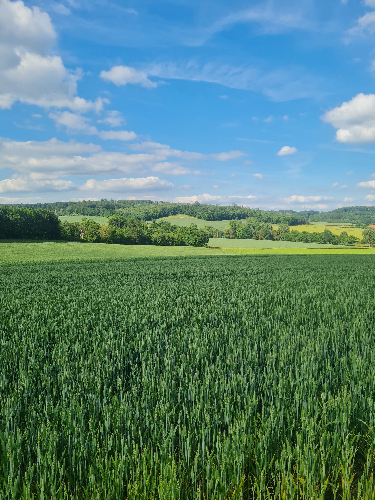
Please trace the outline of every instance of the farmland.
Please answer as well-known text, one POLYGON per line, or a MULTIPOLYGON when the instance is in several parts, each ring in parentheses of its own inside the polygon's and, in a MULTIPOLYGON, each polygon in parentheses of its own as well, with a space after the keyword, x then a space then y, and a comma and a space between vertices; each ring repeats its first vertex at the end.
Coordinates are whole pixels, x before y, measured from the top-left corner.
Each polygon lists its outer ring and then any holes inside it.
POLYGON ((59 216, 60 221, 63 222, 81 222, 84 218, 92 220, 102 225, 108 225, 108 218, 105 217, 93 216, 92 216, 70 215, 72 216, 59 216))
POLYGON ((290 228, 293 230, 301 231, 299 232, 306 231, 311 233, 314 232, 321 232, 327 229, 334 234, 338 235, 344 231, 345 231, 350 235, 354 236, 361 240, 363 229, 351 227, 352 226, 337 224, 333 224, 315 223, 317 224, 300 225, 290 228))
POLYGON ((175 258, 153 258, 0 264, 0 400, 0 498, 219 499, 238 498, 372 498, 375 449, 375 391, 374 282, 375 256, 232 256, 175 258))

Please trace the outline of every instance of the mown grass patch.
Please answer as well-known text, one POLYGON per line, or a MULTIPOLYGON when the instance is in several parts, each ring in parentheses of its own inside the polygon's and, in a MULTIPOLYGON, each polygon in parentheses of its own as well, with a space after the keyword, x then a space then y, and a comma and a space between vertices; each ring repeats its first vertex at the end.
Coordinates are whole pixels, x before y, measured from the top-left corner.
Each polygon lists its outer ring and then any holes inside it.
POLYGON ((94 243, 68 242, 0 242, 0 263, 23 262, 59 261, 74 260, 127 259, 140 258, 167 257, 209 256, 218 254, 218 250, 200 247, 174 246, 168 247, 148 245, 125 245, 94 243))
POLYGON ((108 218, 104 217, 94 216, 87 216, 78 215, 74 216, 58 216, 62 223, 63 222, 80 222, 85 218, 93 220, 98 223, 102 225, 108 225, 108 218))

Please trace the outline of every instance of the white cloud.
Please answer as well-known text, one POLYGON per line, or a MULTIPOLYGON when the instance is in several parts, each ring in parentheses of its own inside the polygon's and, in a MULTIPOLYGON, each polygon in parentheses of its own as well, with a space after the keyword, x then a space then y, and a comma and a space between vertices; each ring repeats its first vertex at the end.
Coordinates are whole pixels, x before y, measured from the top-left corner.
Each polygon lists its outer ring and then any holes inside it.
POLYGON ((187 197, 180 197, 174 198, 173 202, 180 203, 193 203, 197 202, 202 203, 209 203, 214 202, 218 204, 221 203, 235 203, 233 202, 239 203, 246 204, 250 201, 256 199, 256 197, 251 195, 247 196, 238 196, 236 195, 224 197, 222 196, 216 196, 207 193, 200 195, 195 195, 187 197))
POLYGON ((0 197, 0 204, 17 204, 24 203, 22 204, 33 203, 37 203, 42 201, 42 197, 24 197, 20 198, 0 197))
POLYGON ((33 114, 32 117, 37 118, 42 118, 42 115, 38 114, 33 114))
POLYGON ((175 187, 174 185, 168 181, 162 180, 157 177, 148 177, 144 178, 132 178, 110 179, 102 181, 98 181, 94 179, 90 179, 79 189, 83 190, 110 192, 117 193, 135 191, 148 191, 169 190, 175 187))
POLYGON ((345 173, 348 175, 350 175, 354 173, 353 171, 349 171, 345 173))
POLYGON ((130 146, 132 150, 139 151, 151 151, 156 154, 164 156, 165 158, 170 157, 175 157, 180 158, 186 160, 203 160, 211 158, 220 161, 226 161, 235 159, 245 155, 246 154, 238 150, 226 152, 210 154, 206 154, 191 152, 176 150, 171 148, 170 146, 148 141, 143 143, 133 144, 130 146))
POLYGON ((28 192, 39 191, 47 192, 56 191, 67 191, 75 189, 75 184, 70 181, 55 179, 43 179, 33 178, 33 176, 26 176, 14 175, 11 179, 5 179, 0 181, 0 193, 9 192, 28 192))
POLYGON ((101 139, 106 140, 113 140, 128 141, 136 139, 137 135, 132 131, 131 132, 127 131, 100 131, 95 135, 98 135, 101 139))
POLYGON ((330 200, 334 199, 332 197, 320 196, 305 196, 293 195, 288 198, 285 198, 284 201, 288 203, 305 203, 323 201, 330 200))
POLYGON ((210 156, 215 159, 219 161, 226 161, 235 159, 241 157, 245 155, 243 152, 239 151, 228 151, 230 152, 225 152, 217 154, 211 154, 210 156))
POLYGON ((114 66, 108 71, 101 71, 100 75, 99 75, 101 79, 111 82, 118 86, 123 86, 127 84, 137 84, 145 88, 149 89, 156 88, 159 82, 154 82, 149 79, 146 72, 142 71, 138 71, 132 67, 124 66, 114 66))
POLYGON ((126 124, 126 123, 120 112, 115 110, 110 110, 112 111, 107 111, 106 115, 103 119, 99 120, 97 120, 97 123, 104 123, 110 126, 111 127, 118 127, 126 124))
POLYGON ((351 197, 346 197, 342 200, 345 202, 353 202, 355 199, 351 197))
POLYGON ((95 102, 88 101, 77 96, 77 81, 83 76, 81 71, 70 71, 64 67, 61 57, 49 54, 56 41, 56 33, 52 25, 49 15, 36 7, 29 8, 21 1, 0 0, 0 108, 9 109, 17 101, 46 108, 53 107, 65 107, 79 111, 98 110, 102 108, 103 102, 100 98, 95 102))
POLYGON ((345 185, 342 185, 342 187, 341 185, 339 189, 345 189, 349 186, 345 185))
POLYGON ((331 186, 334 187, 338 186, 338 182, 336 182, 331 186))
POLYGON ((371 189, 375 189, 375 180, 371 181, 361 182, 356 185, 361 188, 371 189))
POLYGON ((288 115, 284 115, 283 118, 284 121, 288 121, 289 117, 288 115))
POLYGON ((175 162, 162 162, 155 164, 151 169, 152 171, 166 174, 175 175, 186 175, 191 173, 191 169, 181 166, 179 163, 175 162))
POLYGON ((279 156, 283 156, 292 155, 296 153, 297 151, 298 150, 294 147, 287 146, 283 146, 277 154, 279 156))
POLYGON ((375 0, 364 0, 365 5, 371 7, 371 8, 375 8, 375 0))
POLYGON ((190 34, 189 45, 198 46, 202 45, 215 34, 228 29, 237 24, 247 24, 252 23, 257 24, 261 33, 273 34, 285 32, 292 30, 308 30, 312 29, 313 25, 311 13, 306 9, 307 5, 300 2, 298 4, 286 5, 284 1, 281 7, 278 2, 267 1, 258 3, 250 6, 250 2, 247 8, 229 12, 198 32, 194 32, 190 34))
POLYGON ((3 161, 4 161, 4 157, 10 159, 17 156, 26 158, 31 157, 39 158, 40 157, 64 155, 75 155, 98 152, 102 150, 102 149, 99 145, 78 143, 78 142, 71 140, 67 142, 60 141, 55 138, 43 142, 33 141, 20 142, 18 141, 0 141, 0 154, 3 161))
POLYGON ((57 3, 53 5, 52 6, 52 10, 58 14, 66 16, 70 15, 71 13, 70 9, 69 9, 65 6, 63 4, 57 3))
POLYGON ((249 160, 247 160, 244 162, 244 166, 253 165, 253 162, 249 160))
POLYGON ((49 117, 55 121, 57 125, 64 125, 67 129, 67 133, 74 134, 78 133, 88 135, 95 135, 104 140, 118 140, 125 141, 134 140, 137 136, 134 132, 122 131, 99 131, 94 125, 90 125, 91 120, 89 118, 67 111, 60 112, 50 113, 49 117))
POLYGON ((144 178, 131 178, 109 179, 101 181, 91 179, 82 185, 78 185, 70 181, 58 179, 49 179, 42 175, 34 174, 28 175, 15 175, 9 179, 0 180, 0 193, 15 192, 48 192, 81 191, 106 192, 115 193, 148 191, 161 191, 173 189, 174 185, 167 181, 152 176, 144 178))
POLYGON ((223 100, 228 99, 229 96, 225 95, 220 95, 219 98, 221 99, 225 99, 223 100))
POLYGON ((200 82, 214 83, 225 87, 243 90, 259 91, 274 101, 286 101, 301 98, 321 96, 321 92, 318 90, 319 82, 314 76, 305 74, 304 69, 293 67, 276 69, 268 72, 251 66, 240 66, 222 65, 210 62, 203 65, 192 61, 179 65, 172 62, 154 63, 144 68, 145 75, 166 79, 186 80, 200 82))
POLYGON ((356 25, 347 32, 351 35, 362 35, 366 32, 368 32, 372 35, 375 31, 375 12, 367 12, 366 14, 358 19, 356 25))
POLYGON ((368 201, 375 201, 375 195, 368 195, 364 198, 368 201))
POLYGON ((375 94, 367 94, 360 93, 349 102, 345 102, 339 107, 337 107, 322 116, 322 120, 332 125, 337 129, 336 138, 339 142, 346 143, 370 143, 375 142, 375 94))
POLYGON ((274 119, 273 115, 270 115, 269 117, 263 120, 264 122, 269 123, 273 121, 274 119))
POLYGON ((260 180, 261 180, 263 179, 263 175, 259 173, 255 174, 253 174, 254 177, 260 180))
MULTIPOLYGON (((9 168, 20 174, 41 174, 44 179, 48 174, 52 178, 72 176, 144 175, 148 172, 156 172, 171 175, 201 175, 200 170, 193 170, 178 161, 172 161, 172 159, 193 161, 198 160, 216 159, 220 161, 225 161, 239 156, 239 152, 233 152, 208 155, 185 151, 174 150, 168 146, 156 143, 134 144, 135 153, 128 154, 121 152, 104 151, 99 145, 81 143, 71 140, 67 142, 59 141, 55 138, 48 141, 41 142, 33 141, 22 142, 6 140, 0 140, 0 168, 9 168)), ((110 131, 106 133, 122 134, 127 132, 110 131)), ((87 124, 86 120, 78 120, 78 124, 87 124)))

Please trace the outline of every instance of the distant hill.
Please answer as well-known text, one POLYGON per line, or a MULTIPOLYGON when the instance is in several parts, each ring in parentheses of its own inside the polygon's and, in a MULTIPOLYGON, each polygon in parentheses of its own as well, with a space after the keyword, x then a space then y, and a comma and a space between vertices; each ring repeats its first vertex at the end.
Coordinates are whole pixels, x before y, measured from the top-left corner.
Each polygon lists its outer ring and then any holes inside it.
POLYGON ((321 212, 317 214, 311 215, 308 222, 350 223, 354 224, 369 225, 375 223, 375 206, 351 206, 349 207, 344 207, 340 208, 327 212, 321 212))
POLYGON ((149 200, 90 200, 75 202, 64 202, 29 204, 22 205, 23 207, 37 209, 47 209, 59 216, 74 216, 78 215, 85 216, 109 217, 115 214, 126 218, 147 221, 184 214, 184 215, 208 221, 217 221, 252 218, 265 223, 293 225, 306 224, 308 220, 308 212, 298 212, 288 211, 284 213, 273 211, 266 211, 234 204, 228 205, 219 205, 201 204, 197 202, 191 204, 185 203, 154 202, 149 200))

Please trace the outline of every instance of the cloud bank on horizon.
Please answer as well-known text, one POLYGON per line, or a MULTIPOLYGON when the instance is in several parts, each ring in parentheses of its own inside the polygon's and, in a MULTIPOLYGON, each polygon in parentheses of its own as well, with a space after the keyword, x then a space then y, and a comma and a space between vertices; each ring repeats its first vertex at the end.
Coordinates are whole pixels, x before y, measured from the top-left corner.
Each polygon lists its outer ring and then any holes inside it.
POLYGON ((309 209, 326 210, 349 204, 366 205, 375 202, 373 155, 375 151, 375 95, 372 91, 374 80, 375 0, 354 3, 334 0, 328 4, 314 0, 285 0, 282 6, 275 0, 253 2, 244 9, 242 0, 217 0, 214 13, 206 0, 192 2, 169 9, 163 0, 153 7, 145 0, 87 2, 83 1, 0 0, 0 182, 0 203, 21 203, 89 198, 144 198, 156 200, 221 204, 234 203, 263 208, 309 209), (274 48, 276 44, 283 47, 276 58, 274 48))

